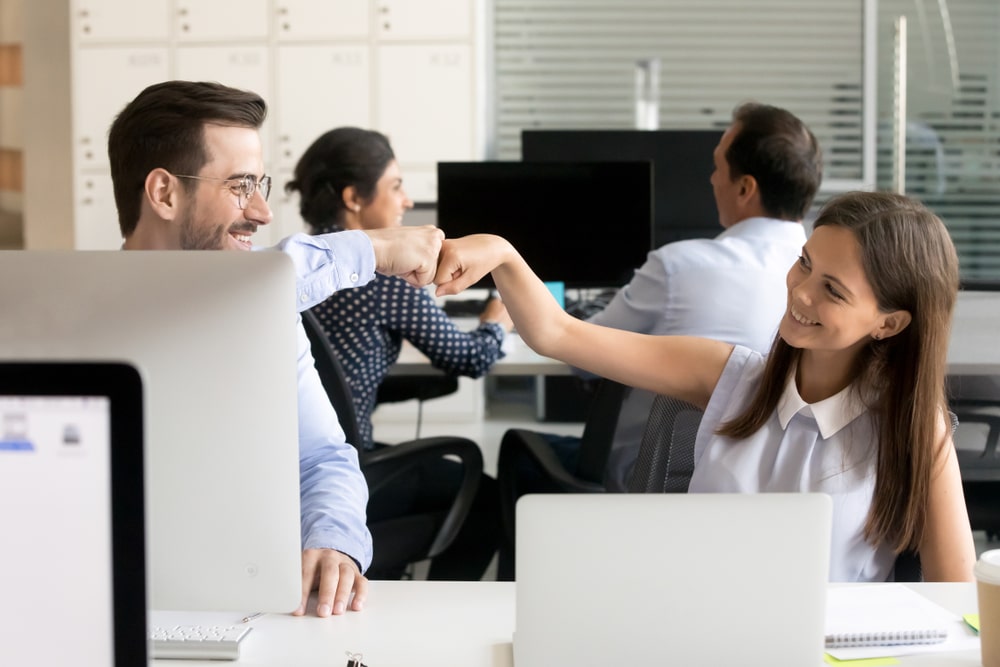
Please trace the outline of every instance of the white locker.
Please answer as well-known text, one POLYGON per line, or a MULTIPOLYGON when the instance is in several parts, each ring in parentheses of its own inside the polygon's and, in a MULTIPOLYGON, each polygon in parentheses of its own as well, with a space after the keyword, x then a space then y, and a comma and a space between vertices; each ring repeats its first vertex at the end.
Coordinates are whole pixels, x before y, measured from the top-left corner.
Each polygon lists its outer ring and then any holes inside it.
POLYGON ((382 45, 378 50, 377 89, 378 100, 377 128, 390 136, 394 148, 401 161, 413 164, 475 159, 474 138, 474 98, 469 92, 474 86, 470 47, 466 45, 428 44, 382 45))
POLYGON ((177 0, 175 7, 176 36, 179 41, 250 40, 268 38, 268 0, 177 0))
POLYGON ((75 234, 75 248, 82 250, 114 250, 121 247, 122 241, 110 173, 97 173, 93 174, 77 174, 75 193, 76 209, 75 234))
POLYGON ((338 126, 349 125, 371 127, 371 96, 369 51, 366 45, 319 46, 305 45, 284 45, 277 48, 277 68, 279 73, 275 98, 278 102, 275 119, 276 123, 278 154, 276 162, 281 169, 292 170, 299 158, 313 141, 323 133, 338 126))
POLYGON ((377 33, 382 39, 419 40, 435 39, 440 40, 469 39, 472 28, 472 3, 468 0, 424 0, 417 2, 410 0, 374 0, 376 7, 376 19, 377 33))
POLYGON ((369 0, 327 0, 320 2, 313 0, 276 0, 275 15, 276 36, 280 40, 363 39, 367 39, 370 34, 371 10, 369 0))
POLYGON ((107 133, 113 120, 126 104, 148 85, 165 80, 169 77, 168 51, 164 48, 90 47, 77 50, 73 61, 74 77, 73 113, 75 169, 104 168, 108 165, 107 152, 107 133))
POLYGON ((273 125, 270 115, 273 110, 273 101, 270 92, 270 59, 267 47, 258 45, 233 45, 219 46, 181 46, 175 50, 175 66, 176 78, 195 81, 216 81, 228 86, 252 91, 263 97, 269 108, 269 117, 265 122, 261 130, 261 134, 265 163, 272 164, 270 137, 273 125))
POLYGON ((73 32, 80 44, 109 41, 131 41, 140 43, 167 39, 169 35, 170 15, 168 0, 144 0, 140 2, 133 0, 77 0, 72 7, 73 32))

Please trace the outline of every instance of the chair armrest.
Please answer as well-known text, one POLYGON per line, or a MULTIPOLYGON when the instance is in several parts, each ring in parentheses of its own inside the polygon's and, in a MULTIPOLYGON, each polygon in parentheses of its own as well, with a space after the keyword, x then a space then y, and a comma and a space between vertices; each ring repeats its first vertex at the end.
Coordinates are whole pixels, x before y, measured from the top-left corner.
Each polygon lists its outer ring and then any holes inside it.
POLYGON ((542 476, 565 493, 601 493, 606 491, 603 485, 577 478, 565 469, 549 444, 536 432, 524 429, 509 429, 503 436, 499 450, 497 479, 500 495, 501 519, 505 536, 510 544, 514 544, 515 526, 515 505, 519 496, 517 483, 520 476, 520 465, 523 460, 535 467, 542 476))
POLYGON ((989 429, 983 450, 975 458, 991 460, 996 464, 1000 464, 997 458, 997 449, 1000 438, 1000 415, 983 412, 972 409, 962 409, 978 406, 960 403, 956 406, 951 407, 960 424, 979 423, 987 425, 989 429))
POLYGON ((462 480, 454 501, 428 551, 428 557, 434 558, 451 545, 467 517, 479 487, 480 478, 483 472, 483 460, 480 448, 474 441, 462 437, 438 436, 409 441, 361 453, 361 466, 370 479, 375 478, 375 482, 369 481, 369 494, 374 494, 413 468, 427 461, 451 456, 457 458, 463 469, 462 480))

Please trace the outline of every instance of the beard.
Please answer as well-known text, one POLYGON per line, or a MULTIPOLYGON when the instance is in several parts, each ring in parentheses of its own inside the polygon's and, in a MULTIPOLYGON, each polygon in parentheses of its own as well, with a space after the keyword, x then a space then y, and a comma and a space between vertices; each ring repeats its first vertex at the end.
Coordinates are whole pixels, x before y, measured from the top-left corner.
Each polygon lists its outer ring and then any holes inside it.
POLYGON ((250 227, 249 234, 256 230, 256 225, 242 221, 230 223, 222 223, 214 225, 206 221, 199 220, 196 207, 192 205, 179 221, 181 250, 219 250, 226 249, 229 230, 244 230, 250 227))
POLYGON ((195 210, 193 206, 180 221, 180 241, 182 250, 218 250, 223 248, 229 224, 221 224, 213 226, 198 222, 195 210))

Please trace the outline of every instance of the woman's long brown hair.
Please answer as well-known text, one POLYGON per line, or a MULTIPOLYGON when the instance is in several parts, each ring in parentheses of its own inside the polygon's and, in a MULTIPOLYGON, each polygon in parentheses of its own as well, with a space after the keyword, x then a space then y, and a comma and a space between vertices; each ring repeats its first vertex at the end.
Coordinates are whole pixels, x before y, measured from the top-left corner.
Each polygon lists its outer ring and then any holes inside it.
MULTIPOLYGON (((905 309, 913 318, 902 332, 884 340, 871 340, 856 360, 854 387, 874 415, 878 442, 875 491, 865 528, 865 537, 873 544, 890 543, 897 552, 918 547, 923 537, 930 482, 936 451, 936 426, 947 407, 944 388, 947 346, 959 279, 957 255, 943 222, 922 205, 899 194, 862 192, 844 194, 825 205, 813 227, 837 226, 851 230, 860 245, 863 268, 882 313, 905 309)), ((802 353, 776 336, 765 366, 762 381, 745 411, 719 427, 718 434, 740 439, 751 436, 772 416, 789 375, 802 353)))

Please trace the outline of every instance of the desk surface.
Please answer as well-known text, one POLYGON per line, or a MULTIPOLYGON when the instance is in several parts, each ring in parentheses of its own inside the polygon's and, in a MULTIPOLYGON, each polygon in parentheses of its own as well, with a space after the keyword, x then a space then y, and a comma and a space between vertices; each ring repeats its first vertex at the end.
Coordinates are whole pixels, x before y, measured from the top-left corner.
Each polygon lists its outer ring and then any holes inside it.
MULTIPOLYGON (((948 373, 955 375, 1000 375, 1000 347, 997 343, 997 332, 1000 328, 1000 292, 963 292, 959 293, 948 354, 948 373)), ((564 363, 535 353, 515 333, 509 336, 505 346, 508 355, 496 363, 490 372, 494 375, 570 375, 572 370, 564 363)), ((426 357, 405 341, 399 360, 391 369, 390 374, 407 375, 424 375, 438 372, 430 366, 426 357)), ((460 327, 467 330, 476 327, 475 317, 456 320, 460 327)))
MULTIPOLYGON (((346 664, 346 651, 362 653, 368 667, 513 667, 511 638, 514 627, 514 584, 493 582, 371 582, 370 600, 365 611, 335 618, 293 617, 286 615, 267 615, 253 622, 254 629, 242 644, 241 657, 234 667, 264 666, 333 667, 346 664)), ((976 592, 973 584, 910 584, 915 590, 956 613, 967 613, 976 611, 976 592)), ((978 650, 953 653, 927 654, 900 658, 900 664, 945 667, 973 667, 981 664, 978 650)), ((153 661, 159 665, 177 667, 204 665, 218 666, 226 664, 215 661, 153 661)))

